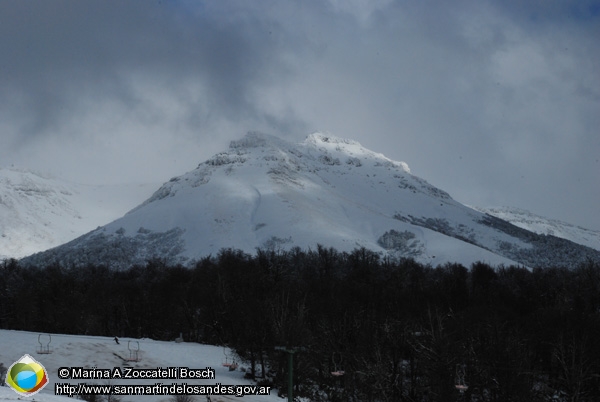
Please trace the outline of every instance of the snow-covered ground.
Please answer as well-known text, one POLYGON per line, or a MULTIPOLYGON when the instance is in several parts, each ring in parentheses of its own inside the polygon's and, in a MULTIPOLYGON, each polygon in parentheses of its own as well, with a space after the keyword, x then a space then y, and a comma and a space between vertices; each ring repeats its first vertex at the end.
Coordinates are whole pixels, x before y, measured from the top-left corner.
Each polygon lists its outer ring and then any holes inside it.
MULTIPOLYGON (((146 385, 184 383, 191 385, 231 385, 252 386, 256 384, 244 378, 243 364, 233 371, 222 365, 225 359, 231 359, 229 351, 221 347, 182 342, 183 343, 157 341, 146 339, 121 338, 118 345, 111 337, 83 336, 51 334, 50 354, 37 354, 39 346, 38 337, 45 345, 49 339, 48 335, 22 331, 0 330, 0 361, 7 368, 27 353, 40 363, 46 369, 49 381, 48 385, 38 393, 30 397, 23 397, 8 387, 0 387, 0 401, 31 400, 41 402, 65 402, 72 399, 55 396, 55 383, 66 383, 93 382, 100 385, 105 385, 106 380, 62 380, 58 378, 58 370, 62 367, 78 367, 104 369, 122 368, 126 366, 151 369, 171 367, 186 367, 192 369, 212 368, 215 372, 215 380, 200 380, 190 379, 182 380, 160 379, 135 380, 119 379, 111 380, 112 385, 146 385), (130 356, 130 350, 138 347, 139 341, 139 362, 125 362, 130 356)), ((229 396, 211 396, 211 401, 242 401, 255 402, 282 401, 276 396, 278 391, 273 388, 268 396, 247 395, 243 397, 229 396)), ((169 401, 171 396, 123 396, 121 401, 169 401)), ((202 402, 206 401, 206 396, 195 396, 196 401, 202 402)))

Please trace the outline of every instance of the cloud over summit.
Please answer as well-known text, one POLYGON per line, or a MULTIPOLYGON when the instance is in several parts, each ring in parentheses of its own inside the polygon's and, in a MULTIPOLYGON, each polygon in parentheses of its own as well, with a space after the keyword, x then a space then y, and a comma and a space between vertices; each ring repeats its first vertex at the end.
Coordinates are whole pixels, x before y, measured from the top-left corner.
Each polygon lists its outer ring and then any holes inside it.
POLYGON ((395 160, 407 160, 414 173, 451 192, 456 199, 471 204, 507 204, 598 229, 599 176, 600 124, 600 49, 600 7, 596 1, 542 2, 400 2, 396 1, 262 2, 163 1, 151 2, 92 1, 0 2, 0 110, 1 164, 29 167, 81 181, 109 182, 114 181, 165 180, 190 169, 248 131, 257 129, 298 140, 313 130, 327 130, 339 136, 355 139, 395 160))

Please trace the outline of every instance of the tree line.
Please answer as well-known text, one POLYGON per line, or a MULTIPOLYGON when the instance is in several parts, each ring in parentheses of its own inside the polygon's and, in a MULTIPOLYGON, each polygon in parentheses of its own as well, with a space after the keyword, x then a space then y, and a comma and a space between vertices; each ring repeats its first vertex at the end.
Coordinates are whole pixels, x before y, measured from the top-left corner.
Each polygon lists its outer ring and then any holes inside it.
POLYGON ((468 268, 456 263, 433 267, 407 259, 392 261, 363 248, 347 253, 319 246, 314 250, 258 250, 254 256, 230 248, 199 261, 192 267, 170 266, 158 259, 124 270, 111 270, 99 264, 76 269, 55 264, 45 267, 20 267, 18 261, 6 260, 0 266, 0 328, 31 331, 172 340, 182 335, 185 341, 230 346, 247 369, 246 376, 279 388, 283 396, 287 389, 287 356, 275 347, 296 348, 294 372, 294 393, 314 401, 600 401, 600 264, 589 261, 572 270, 556 268, 493 267, 481 262, 468 268))

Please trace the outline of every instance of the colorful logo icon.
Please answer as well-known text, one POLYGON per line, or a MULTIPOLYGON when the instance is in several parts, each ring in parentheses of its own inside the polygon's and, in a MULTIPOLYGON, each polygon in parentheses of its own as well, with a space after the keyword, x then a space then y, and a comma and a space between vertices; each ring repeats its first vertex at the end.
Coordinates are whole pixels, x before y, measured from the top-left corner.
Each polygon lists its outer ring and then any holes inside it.
POLYGON ((46 386, 48 382, 48 379, 45 368, 38 362, 26 353, 21 359, 14 363, 8 368, 6 376, 6 383, 17 393, 24 396, 30 396, 38 392, 46 386))

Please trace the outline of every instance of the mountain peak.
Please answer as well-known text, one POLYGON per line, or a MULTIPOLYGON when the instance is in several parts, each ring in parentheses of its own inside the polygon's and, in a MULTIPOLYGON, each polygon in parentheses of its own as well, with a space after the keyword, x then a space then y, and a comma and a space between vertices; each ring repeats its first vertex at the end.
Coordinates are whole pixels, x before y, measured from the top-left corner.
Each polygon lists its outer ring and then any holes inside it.
MULTIPOLYGON (((315 132, 299 144, 260 132, 251 132, 231 143, 229 149, 213 156, 194 169, 165 183, 146 201, 122 217, 65 245, 28 259, 32 263, 62 262, 76 265, 93 263, 124 267, 156 257, 175 263, 197 260, 228 247, 252 253, 258 248, 278 249, 332 247, 344 252, 363 247, 393 258, 409 257, 435 265, 447 262, 471 263, 482 260, 494 264, 543 264, 541 255, 549 262, 561 258, 570 264, 576 263, 573 258, 559 257, 576 246, 539 236, 463 205, 452 199, 448 194, 409 172, 408 166, 365 148, 359 142, 315 132), (547 249, 561 255, 549 259, 547 249)), ((578 252, 582 258, 588 254, 597 257, 591 250, 578 252)))
POLYGON ((275 146, 279 147, 284 146, 288 143, 276 136, 256 131, 250 131, 242 138, 238 140, 234 140, 230 142, 229 149, 232 150, 237 150, 247 148, 253 148, 271 146, 275 146))
POLYGON ((319 132, 315 132, 307 136, 304 142, 306 144, 323 144, 346 145, 352 145, 362 147, 360 143, 354 140, 339 137, 329 134, 319 132))
POLYGON ((347 139, 319 132, 317 132, 307 136, 305 140, 300 144, 305 147, 315 149, 340 157, 347 158, 346 161, 350 163, 355 162, 363 158, 371 159, 377 164, 399 168, 405 172, 410 174, 410 170, 406 162, 396 161, 388 158, 382 154, 374 152, 364 147, 357 141, 351 139, 347 139))
POLYGON ((295 143, 266 133, 250 131, 242 139, 230 141, 229 152, 224 152, 216 155, 207 162, 213 161, 220 163, 226 154, 228 160, 235 160, 239 162, 245 158, 231 157, 235 155, 240 156, 255 148, 268 149, 281 153, 295 155, 299 157, 312 157, 330 165, 342 164, 360 166, 369 160, 376 165, 398 168, 409 174, 410 170, 406 162, 395 161, 379 153, 374 152, 364 147, 357 141, 335 136, 327 133, 317 132, 310 134, 301 143, 295 143))
MULTIPOLYGON (((268 146, 287 147, 293 146, 294 144, 277 136, 257 131, 249 131, 245 136, 238 140, 234 140, 230 142, 230 149, 236 150, 242 148, 252 148, 268 146)), ((355 140, 347 139, 324 133, 316 132, 315 133, 309 134, 300 145, 311 146, 354 146, 362 148, 361 144, 355 140)))

